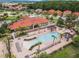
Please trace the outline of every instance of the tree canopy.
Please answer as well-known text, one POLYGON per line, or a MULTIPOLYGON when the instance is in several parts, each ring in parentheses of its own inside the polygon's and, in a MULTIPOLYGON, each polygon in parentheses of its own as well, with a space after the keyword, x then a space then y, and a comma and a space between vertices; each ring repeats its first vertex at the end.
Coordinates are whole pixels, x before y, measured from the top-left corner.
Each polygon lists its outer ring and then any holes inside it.
POLYGON ((38 2, 33 4, 29 4, 28 7, 32 9, 36 9, 40 8, 38 9, 49 10, 49 9, 62 10, 62 11, 66 10, 79 11, 79 2, 75 1, 76 2, 70 1, 66 2, 68 1, 49 1, 47 2, 38 2))

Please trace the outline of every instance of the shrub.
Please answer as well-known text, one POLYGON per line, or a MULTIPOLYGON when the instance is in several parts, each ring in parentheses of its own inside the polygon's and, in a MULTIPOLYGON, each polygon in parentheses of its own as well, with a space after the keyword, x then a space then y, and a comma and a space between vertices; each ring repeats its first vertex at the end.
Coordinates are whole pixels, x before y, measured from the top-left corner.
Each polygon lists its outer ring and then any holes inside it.
POLYGON ((36 43, 35 45, 31 46, 29 50, 31 50, 36 46, 41 44, 41 42, 36 43))
POLYGON ((74 37, 73 38, 74 42, 73 45, 78 48, 79 48, 79 35, 78 35, 74 37))
MULTIPOLYGON (((11 53, 11 58, 16 58, 16 56, 12 54, 11 53)), ((5 54, 5 58, 9 58, 9 54, 5 54)))

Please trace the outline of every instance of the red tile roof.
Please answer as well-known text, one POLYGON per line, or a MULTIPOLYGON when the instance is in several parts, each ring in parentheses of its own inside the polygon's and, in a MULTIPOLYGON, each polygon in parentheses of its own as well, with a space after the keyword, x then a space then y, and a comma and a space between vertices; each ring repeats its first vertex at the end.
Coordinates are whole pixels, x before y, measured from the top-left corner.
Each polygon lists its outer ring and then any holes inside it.
POLYGON ((79 16, 79 12, 74 12, 73 14, 77 16, 79 16))
POLYGON ((66 10, 63 12, 68 13, 72 13, 72 11, 70 10, 66 10))
POLYGON ((31 17, 33 18, 27 18, 14 23, 8 27, 12 30, 14 30, 21 27, 32 26, 30 25, 36 24, 47 23, 49 21, 47 19, 43 18, 31 17))
POLYGON ((55 10, 51 9, 47 12, 50 14, 54 14, 55 12, 55 10))
POLYGON ((47 13, 47 10, 43 10, 45 11, 42 11, 42 13, 47 13))
POLYGON ((63 13, 63 12, 59 10, 57 10, 56 12, 60 17, 63 13))
POLYGON ((65 10, 64 12, 63 10, 63 15, 67 15, 72 13, 73 12, 69 10, 65 10))

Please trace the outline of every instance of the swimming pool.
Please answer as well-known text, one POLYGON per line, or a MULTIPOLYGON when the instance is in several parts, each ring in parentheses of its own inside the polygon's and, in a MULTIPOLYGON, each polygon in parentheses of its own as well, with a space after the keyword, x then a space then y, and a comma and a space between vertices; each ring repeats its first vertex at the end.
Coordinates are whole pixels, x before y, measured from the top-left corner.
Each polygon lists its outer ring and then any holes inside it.
POLYGON ((57 32, 48 32, 50 33, 43 34, 37 37, 36 39, 29 41, 24 42, 23 46, 24 44, 24 48, 25 47, 28 49, 32 46, 40 42, 43 43, 47 41, 52 41, 57 39, 58 37, 59 39, 60 34, 57 32))

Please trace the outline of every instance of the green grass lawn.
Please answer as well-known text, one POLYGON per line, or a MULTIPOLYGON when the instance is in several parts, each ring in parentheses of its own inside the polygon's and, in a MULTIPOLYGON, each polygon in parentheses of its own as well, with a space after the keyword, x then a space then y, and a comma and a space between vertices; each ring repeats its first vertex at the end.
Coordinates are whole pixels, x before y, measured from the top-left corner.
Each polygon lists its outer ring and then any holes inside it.
POLYGON ((77 57, 75 58, 79 57, 79 53, 78 55, 79 51, 79 49, 78 49, 75 47, 74 46, 72 43, 71 45, 69 45, 65 47, 64 48, 57 51, 51 54, 50 55, 46 53, 41 53, 43 54, 39 55, 39 58, 73 58, 77 57))
POLYGON ((74 48, 76 48, 72 45, 70 45, 64 48, 63 49, 51 54, 49 57, 50 58, 70 58, 75 57, 73 56, 77 53, 76 52, 74 48))
POLYGON ((13 20, 11 21, 16 20, 19 18, 16 16, 9 16, 5 19, 8 20, 13 20))

